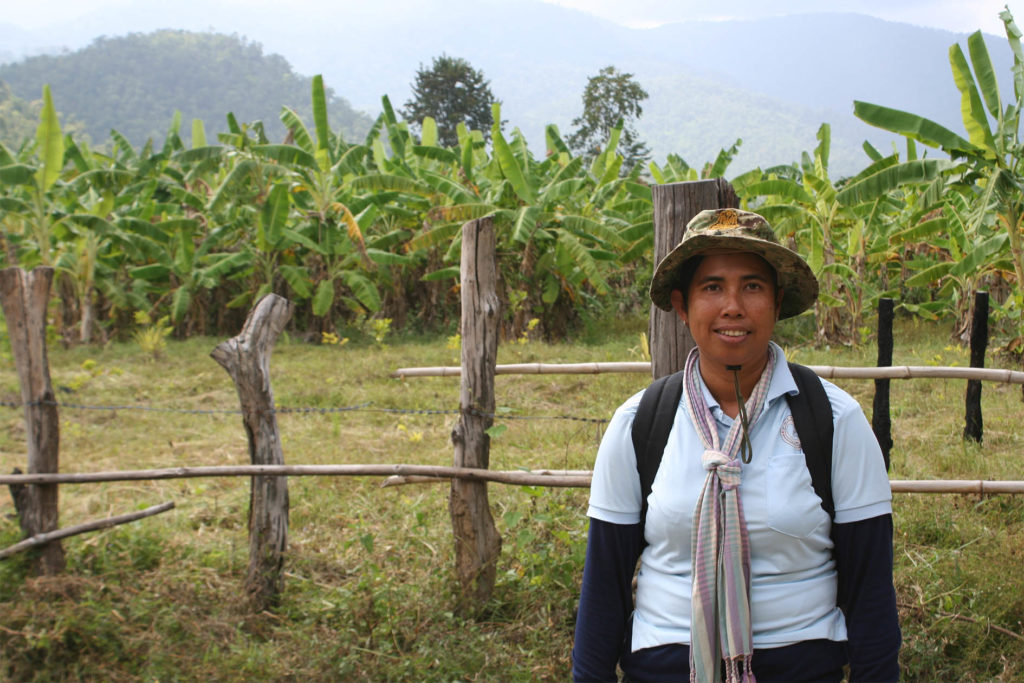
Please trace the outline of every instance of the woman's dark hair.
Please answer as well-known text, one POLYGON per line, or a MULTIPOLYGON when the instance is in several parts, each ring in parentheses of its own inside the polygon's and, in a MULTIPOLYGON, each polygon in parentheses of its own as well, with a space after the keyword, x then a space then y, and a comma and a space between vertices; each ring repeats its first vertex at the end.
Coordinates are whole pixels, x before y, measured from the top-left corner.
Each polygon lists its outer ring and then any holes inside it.
POLYGON ((678 269, 675 282, 671 290, 679 290, 683 296, 684 307, 687 303, 687 300, 689 287, 695 275, 696 271, 703 259, 703 255, 698 254, 685 261, 678 269))

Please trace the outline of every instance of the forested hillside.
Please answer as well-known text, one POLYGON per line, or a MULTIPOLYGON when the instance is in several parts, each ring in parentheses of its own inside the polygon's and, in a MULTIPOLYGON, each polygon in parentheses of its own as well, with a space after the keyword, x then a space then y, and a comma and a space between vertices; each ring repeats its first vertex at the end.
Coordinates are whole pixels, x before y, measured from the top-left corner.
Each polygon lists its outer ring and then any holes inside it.
MULTIPOLYGON (((203 119, 208 134, 227 131, 225 114, 231 111, 239 122, 263 121, 270 139, 281 141, 286 132, 278 117, 282 106, 288 105, 311 123, 309 98, 310 78, 296 74, 283 56, 264 53, 261 45, 236 36, 165 30, 146 34, 133 34, 112 38, 100 37, 83 49, 71 53, 31 57, 16 63, 0 66, 0 80, 8 83, 14 95, 28 101, 39 100, 43 85, 48 83, 60 102, 60 112, 84 122, 85 132, 95 141, 108 140, 110 129, 116 129, 136 146, 149 138, 162 142, 177 110, 181 112, 185 139, 191 119, 203 119)), ((363 137, 372 121, 327 88, 328 110, 337 130, 347 137, 363 137)))

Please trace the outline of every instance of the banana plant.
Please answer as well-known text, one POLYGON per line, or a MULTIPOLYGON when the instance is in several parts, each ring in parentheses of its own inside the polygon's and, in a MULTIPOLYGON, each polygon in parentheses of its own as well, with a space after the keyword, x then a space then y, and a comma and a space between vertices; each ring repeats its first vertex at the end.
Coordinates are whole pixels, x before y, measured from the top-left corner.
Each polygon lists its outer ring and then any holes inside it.
MULTIPOLYGON (((1024 217, 1024 155, 1019 132, 1021 111, 1024 106, 1024 50, 1021 45, 1021 33, 1009 10, 1000 13, 1013 56, 1014 98, 1004 105, 993 66, 981 31, 972 34, 967 38, 968 57, 958 43, 949 48, 949 60, 954 81, 961 98, 961 115, 967 138, 925 118, 903 111, 864 102, 855 102, 854 114, 871 125, 905 136, 928 146, 942 150, 964 166, 963 181, 974 193, 969 224, 975 233, 989 214, 995 214, 1006 235, 1009 257, 1015 275, 1017 312, 1024 310, 1024 251, 1020 234, 1024 217)), ((1024 316, 1019 312, 1017 344, 1024 336, 1024 316)))
POLYGON ((61 206, 63 185, 60 181, 65 161, 64 142, 49 86, 43 87, 43 105, 33 147, 23 151, 24 158, 16 159, 5 149, 0 154, 0 183, 19 189, 4 198, 2 225, 6 242, 8 260, 29 268, 38 265, 53 265, 55 246, 52 233, 67 212, 67 206, 61 206))
POLYGON ((859 228, 856 214, 838 200, 838 190, 829 176, 830 126, 823 123, 817 133, 818 144, 812 157, 805 152, 798 173, 781 177, 769 174, 759 182, 745 182, 742 186, 742 197, 747 203, 759 202, 758 210, 772 223, 780 237, 791 241, 806 258, 820 285, 820 293, 814 309, 817 333, 820 339, 836 342, 852 342, 850 330, 857 325, 857 319, 851 319, 848 303, 860 299, 858 277, 848 266, 846 257, 855 255, 861 249, 859 228), (841 257, 837 261, 837 248, 841 257))

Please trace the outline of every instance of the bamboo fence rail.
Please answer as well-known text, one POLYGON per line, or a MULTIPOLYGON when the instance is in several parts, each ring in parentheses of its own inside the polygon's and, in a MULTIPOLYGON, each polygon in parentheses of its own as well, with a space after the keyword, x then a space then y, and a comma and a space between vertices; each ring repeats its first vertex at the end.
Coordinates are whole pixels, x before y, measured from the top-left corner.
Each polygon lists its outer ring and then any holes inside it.
MULTIPOLYGON (((21 484, 79 484, 104 482, 242 476, 387 476, 383 486, 424 482, 428 479, 440 482, 449 481, 454 478, 516 485, 570 488, 589 488, 592 472, 583 470, 501 471, 473 468, 396 464, 350 464, 346 465, 254 465, 183 467, 160 469, 95 472, 90 473, 28 474, 0 475, 0 485, 21 484)), ((1024 481, 948 480, 890 480, 893 493, 1024 494, 1024 481)))
MULTIPOLYGON (((818 376, 828 379, 901 379, 924 378, 981 380, 1013 384, 1024 384, 1024 372, 1001 369, 939 366, 840 367, 833 366, 809 366, 818 376)), ((591 374, 614 373, 649 373, 651 365, 647 362, 606 362, 600 363, 545 364, 539 363, 496 365, 496 374, 591 374)), ((391 373, 391 377, 403 377, 460 376, 461 368, 453 366, 400 368, 391 373)))
POLYGON ((175 507, 175 502, 166 502, 137 512, 120 515, 101 520, 85 523, 34 535, 0 551, 0 559, 4 559, 19 552, 57 540, 135 521, 167 511, 175 507))

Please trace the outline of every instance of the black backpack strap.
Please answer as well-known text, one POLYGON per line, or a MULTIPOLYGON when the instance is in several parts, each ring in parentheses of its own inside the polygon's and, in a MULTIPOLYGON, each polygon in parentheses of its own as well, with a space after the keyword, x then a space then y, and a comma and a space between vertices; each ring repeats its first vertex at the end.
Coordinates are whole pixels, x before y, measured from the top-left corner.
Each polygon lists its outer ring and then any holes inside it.
POLYGON ((798 389, 799 394, 786 396, 805 458, 815 493, 821 498, 823 508, 832 519, 836 515, 832 493, 832 446, 834 430, 832 408, 820 379, 812 370, 799 364, 788 363, 798 389))
POLYGON ((634 448, 641 487, 641 495, 642 505, 640 519, 641 527, 645 524, 646 514, 648 505, 647 500, 650 494, 675 417, 682 394, 684 372, 680 372, 658 378, 647 388, 642 396, 633 421, 631 436, 634 448))

